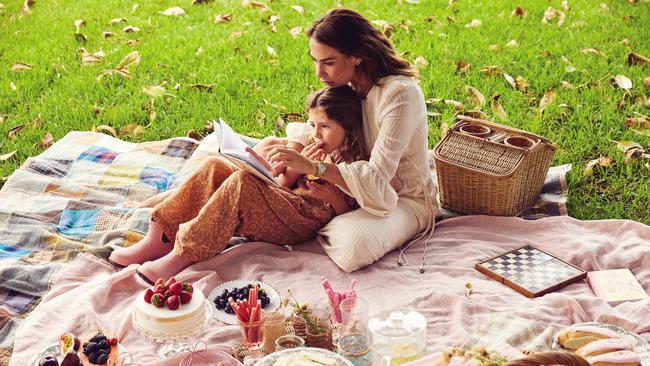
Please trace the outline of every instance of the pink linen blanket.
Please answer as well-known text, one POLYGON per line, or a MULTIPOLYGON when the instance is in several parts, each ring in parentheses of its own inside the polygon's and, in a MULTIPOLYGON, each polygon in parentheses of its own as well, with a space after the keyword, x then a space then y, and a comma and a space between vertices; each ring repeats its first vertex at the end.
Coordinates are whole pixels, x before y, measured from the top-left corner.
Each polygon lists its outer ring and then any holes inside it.
MULTIPOLYGON (((539 298, 529 299, 476 271, 474 264, 525 244, 534 245, 587 270, 630 268, 646 291, 650 291, 650 227, 636 222, 619 220, 582 221, 567 217, 554 217, 533 221, 511 218, 480 216, 467 216, 445 220, 437 225, 428 250, 426 272, 421 275, 416 268, 425 247, 420 243, 414 244, 406 254, 412 265, 397 267, 397 252, 390 253, 373 265, 351 274, 340 271, 314 241, 295 246, 292 251, 267 243, 246 243, 235 247, 210 260, 195 264, 176 277, 181 280, 195 282, 195 287, 207 294, 221 282, 234 279, 259 279, 271 284, 284 295, 290 288, 297 299, 318 306, 327 307, 327 299, 319 284, 321 274, 329 278, 334 287, 343 287, 356 277, 358 294, 369 299, 371 315, 383 310, 412 308, 424 314, 428 321, 428 351, 435 352, 450 346, 462 346, 472 342, 472 335, 497 315, 530 322, 525 332, 545 338, 540 348, 548 347, 550 338, 559 327, 580 322, 595 321, 622 326, 650 341, 650 300, 624 303, 613 308, 594 295, 585 282, 579 282, 539 298), (465 285, 471 281, 474 290, 469 299, 465 297, 465 285)), ((141 338, 133 329, 130 319, 134 299, 146 286, 134 273, 136 265, 118 272, 101 260, 89 255, 81 255, 57 274, 50 290, 17 332, 11 366, 29 365, 38 352, 57 341, 59 335, 65 331, 80 332, 100 326, 117 335, 126 350, 138 365, 164 365, 154 357, 155 344, 141 338)), ((199 337, 212 348, 237 346, 241 338, 237 327, 215 322, 199 337)), ((524 339, 518 334, 502 334, 502 342, 521 347, 524 339)), ((517 332, 504 327, 504 332, 517 332)))

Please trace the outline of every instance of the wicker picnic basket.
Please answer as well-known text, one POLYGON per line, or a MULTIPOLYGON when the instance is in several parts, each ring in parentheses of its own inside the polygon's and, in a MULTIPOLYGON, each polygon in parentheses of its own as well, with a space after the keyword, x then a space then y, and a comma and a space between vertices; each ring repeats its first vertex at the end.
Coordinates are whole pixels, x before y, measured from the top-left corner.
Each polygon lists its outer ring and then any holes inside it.
POLYGON ((492 122, 459 115, 458 120, 433 150, 441 207, 466 214, 482 214, 500 216, 512 216, 516 215, 532 204, 539 195, 556 148, 544 137, 492 122))

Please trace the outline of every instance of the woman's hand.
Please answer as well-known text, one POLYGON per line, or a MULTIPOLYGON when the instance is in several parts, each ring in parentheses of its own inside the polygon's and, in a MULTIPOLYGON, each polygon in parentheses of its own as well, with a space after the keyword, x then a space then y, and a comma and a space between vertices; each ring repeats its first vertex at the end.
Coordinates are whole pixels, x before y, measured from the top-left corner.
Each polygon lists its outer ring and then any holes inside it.
POLYGON ((306 156, 310 156, 314 154, 320 154, 324 153, 320 149, 323 143, 319 142, 315 144, 311 144, 300 153, 297 152, 291 149, 280 147, 276 147, 269 152, 269 159, 274 169, 283 170, 290 167, 292 169, 300 174, 314 174, 314 166, 311 160, 306 156))
POLYGON ((322 184, 307 180, 306 185, 317 197, 322 199, 333 207, 337 215, 350 211, 350 208, 345 200, 343 196, 343 192, 337 187, 333 183, 326 182, 322 184))

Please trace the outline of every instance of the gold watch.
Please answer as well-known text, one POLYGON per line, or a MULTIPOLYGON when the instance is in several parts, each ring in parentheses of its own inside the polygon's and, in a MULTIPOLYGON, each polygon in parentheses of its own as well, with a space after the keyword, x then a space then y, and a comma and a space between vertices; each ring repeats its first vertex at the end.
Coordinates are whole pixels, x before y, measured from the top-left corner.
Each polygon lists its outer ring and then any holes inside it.
POLYGON ((318 178, 321 178, 325 173, 327 169, 327 164, 324 163, 320 161, 316 163, 316 172, 315 176, 318 178))

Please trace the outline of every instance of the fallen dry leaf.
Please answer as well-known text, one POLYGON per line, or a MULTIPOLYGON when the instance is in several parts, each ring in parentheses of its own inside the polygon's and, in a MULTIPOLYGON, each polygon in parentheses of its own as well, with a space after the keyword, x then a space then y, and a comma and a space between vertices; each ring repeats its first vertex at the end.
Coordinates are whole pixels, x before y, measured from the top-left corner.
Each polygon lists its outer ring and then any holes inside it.
POLYGON ((262 11, 263 12, 269 10, 270 10, 268 5, 266 3, 258 1, 243 0, 242 2, 242 6, 245 7, 253 7, 258 9, 262 11))
POLYGON ((204 51, 203 47, 199 47, 195 52, 196 57, 197 56, 200 56, 204 54, 205 50, 204 51))
POLYGON ((462 113, 463 115, 474 118, 487 120, 488 118, 487 114, 484 112, 480 110, 473 109, 471 110, 467 110, 462 113))
POLYGON ((493 65, 489 65, 491 66, 487 66, 482 69, 481 68, 481 72, 487 76, 494 76, 499 75, 503 73, 503 70, 499 67, 501 66, 493 65))
POLYGON ((11 67, 12 70, 16 72, 20 72, 28 70, 31 70, 33 67, 30 65, 23 62, 15 62, 11 67))
POLYGON ((193 0, 192 3, 192 5, 196 5, 207 4, 213 1, 214 0, 193 0))
POLYGON ((93 132, 107 133, 113 136, 113 137, 117 137, 117 133, 115 129, 113 127, 106 125, 99 125, 93 128, 93 132))
POLYGON ((562 80, 560 82, 560 88, 563 89, 568 89, 572 87, 572 84, 566 81, 562 80))
POLYGON ((110 25, 123 22, 127 22, 127 19, 123 18, 114 18, 109 22, 109 26, 110 25))
POLYGON ((470 98, 473 108, 478 109, 480 110, 485 103, 485 98, 482 93, 473 87, 469 85, 466 85, 465 89, 467 94, 470 98))
POLYGON ((133 123, 132 124, 128 124, 121 128, 120 131, 120 135, 123 136, 127 136, 134 139, 140 139, 142 136, 146 131, 146 127, 133 123))
POLYGON ((165 90, 164 86, 160 85, 150 86, 144 85, 143 88, 143 92, 148 95, 154 97, 159 97, 165 94, 165 90))
POLYGON ((620 141, 612 141, 616 143, 618 149, 624 153, 625 158, 624 160, 625 164, 629 164, 631 161, 635 160, 643 155, 645 151, 641 145, 633 141, 629 140, 624 140, 620 141))
POLYGON ((141 56, 138 51, 133 51, 129 53, 120 61, 121 62, 117 65, 116 69, 122 68, 126 68, 139 65, 140 60, 141 56))
POLYGON ((204 136, 192 129, 191 129, 187 132, 186 136, 188 137, 196 140, 199 141, 203 140, 204 136))
POLYGON ((449 24, 453 24, 459 22, 452 16, 446 16, 446 20, 447 20, 449 24))
POLYGON ((385 36, 390 38, 391 32, 394 28, 393 25, 386 21, 382 20, 373 20, 372 23, 380 28, 382 32, 385 36))
POLYGON ((14 91, 18 90, 17 89, 17 88, 14 82, 12 80, 10 83, 10 88, 14 91))
POLYGON ((7 136, 9 140, 15 139, 21 132, 25 127, 25 125, 24 124, 20 124, 18 125, 13 127, 7 132, 7 136))
POLYGON ((465 107, 463 103, 455 100, 445 99, 431 98, 427 100, 426 99, 426 104, 430 106, 435 106, 439 104, 449 105, 454 106, 455 109, 461 111, 465 109, 465 107))
POLYGON ((625 76, 620 74, 615 76, 611 79, 610 83, 617 85, 620 88, 626 90, 630 90, 632 87, 632 81, 628 78, 625 76))
POLYGON ((106 31, 102 33, 102 35, 104 38, 108 38, 113 37, 117 34, 114 33, 109 31, 106 31))
POLYGON ((266 49, 270 56, 271 55, 273 57, 277 57, 277 54, 274 48, 270 46, 266 46, 268 47, 266 49))
POLYGON ((296 38, 303 33, 303 27, 299 26, 297 26, 290 29, 289 32, 292 36, 294 38, 296 38))
POLYGON ((515 81, 513 77, 505 73, 503 73, 503 75, 509 85, 514 89, 517 87, 515 81))
POLYGON ((471 23, 467 23, 465 26, 465 27, 470 28, 475 28, 481 26, 482 22, 480 19, 474 19, 469 22, 471 23))
POLYGON ((32 7, 35 3, 35 0, 25 0, 22 7, 21 8, 20 15, 21 17, 26 16, 30 12, 32 7))
POLYGON ((545 92, 539 104, 539 109, 543 114, 544 109, 553 101, 556 95, 556 93, 553 88, 548 88, 545 92))
POLYGON ((502 119, 507 119, 507 114, 505 110, 502 105, 498 102, 499 97, 501 96, 497 94, 492 98, 491 103, 491 108, 493 113, 497 116, 502 119))
POLYGON ((523 9, 519 6, 515 6, 517 7, 512 11, 511 16, 511 17, 518 16, 522 18, 525 18, 527 15, 527 11, 523 9))
POLYGON ((650 117, 646 116, 642 116, 638 117, 630 117, 625 119, 625 127, 632 128, 642 128, 640 129, 650 128, 650 117))
POLYGON ((418 69, 422 69, 426 68, 429 64, 429 62, 422 56, 418 56, 414 61, 415 67, 418 69))
POLYGON ((262 127, 264 126, 266 116, 262 111, 258 111, 256 116, 256 120, 257 120, 259 125, 262 127))
POLYGON ((455 63, 456 69, 457 72, 462 73, 467 73, 469 70, 470 66, 471 65, 466 63, 461 59, 455 63))
POLYGON ((220 14, 216 15, 214 20, 213 23, 216 24, 226 23, 231 21, 232 19, 232 14, 228 13, 226 14, 220 14))
POLYGON ((137 45, 139 41, 135 39, 131 39, 127 41, 127 45, 133 46, 137 45))
POLYGON ((51 134, 51 133, 48 132, 41 138, 40 143, 41 147, 45 149, 49 148, 54 142, 54 140, 51 134))
POLYGON ((643 81, 643 84, 645 88, 650 88, 650 75, 649 77, 645 77, 643 81))
POLYGON ((285 122, 283 118, 279 116, 276 119, 275 125, 276 129, 280 131, 284 131, 285 127, 285 122))
POLYGON ((491 51, 498 51, 500 49, 499 45, 494 44, 490 44, 488 47, 488 50, 491 51))
POLYGON ((184 10, 180 7, 172 7, 160 12, 162 15, 169 16, 179 16, 184 15, 186 14, 184 10))
POLYGON ((302 15, 304 15, 304 8, 302 6, 296 5, 294 5, 290 7, 302 15))
POLYGON ((131 26, 130 25, 123 28, 123 32, 128 33, 138 32, 141 29, 137 28, 139 27, 131 26))
POLYGON ((9 159, 17 153, 17 149, 6 154, 0 155, 0 161, 5 161, 9 159))
POLYGON ((84 48, 82 48, 78 51, 80 51, 80 60, 83 66, 84 65, 90 65, 101 62, 105 56, 105 54, 103 51, 99 51, 92 54, 89 54, 87 50, 84 48))
POLYGON ((557 25, 560 26, 564 23, 565 19, 565 15, 562 11, 555 9, 551 7, 548 7, 545 11, 541 22, 544 24, 550 24, 550 21, 556 18, 558 19, 557 25))
POLYGON ((606 168, 610 167, 613 165, 614 161, 611 157, 605 156, 601 156, 597 159, 595 159, 588 162, 585 167, 583 171, 583 176, 588 177, 593 175, 593 167, 597 165, 602 166, 600 167, 606 168))
POLYGON ((561 4, 561 8, 566 11, 567 11, 567 12, 571 10, 571 8, 568 3, 568 0, 563 0, 561 4))
POLYGON ((521 91, 521 92, 525 92, 528 90, 529 84, 523 77, 519 76, 518 75, 515 79, 515 82, 517 86, 517 89, 521 91))
POLYGON ((597 55, 603 57, 607 57, 607 55, 603 53, 603 52, 593 48, 587 48, 581 50, 581 53, 586 54, 592 54, 597 55))
POLYGON ((189 88, 194 89, 201 91, 211 91, 213 88, 214 84, 192 84, 188 85, 189 88))
POLYGON ((506 45, 508 47, 517 47, 519 44, 517 40, 513 39, 509 41, 506 45))
POLYGON ((75 29, 76 27, 76 32, 79 33, 80 31, 80 27, 83 25, 85 25, 85 20, 79 19, 78 19, 74 21, 75 29))
POLYGON ((632 52, 628 54, 628 60, 627 58, 628 65, 637 65, 650 64, 650 59, 640 54, 632 52))

